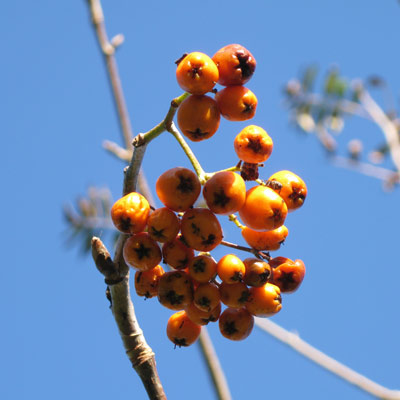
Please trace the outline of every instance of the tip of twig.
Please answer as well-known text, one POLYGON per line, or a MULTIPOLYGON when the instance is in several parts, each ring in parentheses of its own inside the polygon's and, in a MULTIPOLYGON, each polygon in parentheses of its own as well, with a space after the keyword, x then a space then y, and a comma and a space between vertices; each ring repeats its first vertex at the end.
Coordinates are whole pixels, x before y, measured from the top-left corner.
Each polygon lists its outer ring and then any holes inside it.
POLYGON ((113 47, 116 48, 122 45, 125 39, 124 35, 122 34, 118 34, 112 38, 110 42, 113 47))
POLYGON ((97 237, 93 237, 91 241, 92 251, 92 255, 96 265, 97 269, 104 275, 106 279, 114 279, 118 276, 118 272, 116 267, 114 263, 111 258, 110 254, 101 240, 97 237))
POLYGON ((100 238, 94 236, 91 241, 91 245, 93 250, 97 252, 102 248, 104 248, 104 246, 100 238))

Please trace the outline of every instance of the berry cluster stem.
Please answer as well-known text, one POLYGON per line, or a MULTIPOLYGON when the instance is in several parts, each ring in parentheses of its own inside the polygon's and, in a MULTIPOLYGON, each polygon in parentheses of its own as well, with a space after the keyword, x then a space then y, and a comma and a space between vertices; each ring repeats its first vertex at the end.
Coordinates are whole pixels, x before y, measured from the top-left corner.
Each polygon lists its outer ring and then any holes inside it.
POLYGON ((244 228, 244 225, 241 224, 238 219, 236 215, 234 214, 230 214, 229 216, 229 220, 233 222, 234 222, 235 225, 241 229, 244 228))
POLYGON ((202 185, 206 182, 208 178, 208 174, 205 173, 199 162, 190 147, 186 142, 173 122, 168 130, 174 137, 178 142, 189 159, 202 185))
POLYGON ((133 143, 134 147, 140 147, 145 145, 157 137, 162 133, 166 131, 170 131, 171 127, 173 123, 173 119, 177 110, 180 105, 189 95, 189 93, 185 92, 183 94, 177 97, 172 100, 168 111, 164 119, 157 125, 151 129, 147 132, 139 135, 134 139, 133 143))
POLYGON ((272 258, 271 257, 268 253, 257 250, 256 249, 243 246, 223 240, 223 241, 220 242, 221 245, 243 251, 249 252, 253 254, 256 257, 260 259, 264 259, 268 261, 272 258))

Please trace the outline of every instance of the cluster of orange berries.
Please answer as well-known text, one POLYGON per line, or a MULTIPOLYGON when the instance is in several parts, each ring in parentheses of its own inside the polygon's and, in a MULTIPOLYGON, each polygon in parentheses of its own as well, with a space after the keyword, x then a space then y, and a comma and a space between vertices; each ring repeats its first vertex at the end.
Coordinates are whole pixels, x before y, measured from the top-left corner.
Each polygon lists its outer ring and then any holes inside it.
MULTIPOLYGON (((167 336, 177 346, 188 346, 198 339, 202 326, 218 320, 222 335, 232 340, 242 340, 252 332, 255 316, 269 317, 282 309, 281 293, 290 293, 298 288, 306 274, 303 261, 280 257, 271 258, 259 252, 278 250, 288 234, 288 229, 283 225, 288 213, 302 206, 307 194, 307 188, 302 179, 290 171, 279 171, 247 191, 245 180, 256 180, 253 171, 271 155, 273 143, 268 134, 260 127, 250 125, 242 130, 234 140, 234 148, 242 164, 241 175, 229 170, 209 174, 203 187, 197 175, 189 169, 181 167, 172 168, 159 176, 156 183, 156 192, 164 207, 152 210, 144 196, 135 192, 126 195, 113 205, 111 215, 114 224, 120 231, 130 235, 123 248, 124 261, 135 269, 135 288, 138 295, 148 298, 157 296, 162 305, 177 312, 170 317, 167 326, 167 336), (222 228, 216 215, 229 215, 241 228, 243 237, 256 256, 242 260, 234 254, 227 254, 217 261, 210 254, 223 240, 222 228), (201 192, 208 207, 193 207, 201 192), (173 269, 167 272, 159 265, 162 260, 173 269), (236 211, 245 226, 237 222, 236 211), (222 311, 221 302, 228 307, 222 311)), ((196 108, 202 116, 187 132, 181 127, 186 136, 196 141, 211 137, 207 117, 213 113, 202 113, 202 105, 214 100, 204 95, 218 82, 228 86, 216 95, 218 122, 220 112, 231 119, 238 120, 248 119, 247 105, 239 112, 229 106, 227 112, 218 102, 218 94, 229 89, 226 102, 240 103, 234 95, 236 88, 248 91, 242 85, 250 78, 255 69, 255 61, 252 55, 240 45, 229 45, 218 51, 212 59, 201 53, 190 53, 178 63, 177 73, 178 83, 191 94, 179 107, 178 119, 183 106, 185 118, 191 108, 190 114, 196 115, 196 108)), ((256 100, 251 108, 255 112, 256 100)), ((192 120, 183 118, 186 124, 192 120)))
POLYGON ((178 83, 182 89, 191 94, 179 107, 177 118, 179 127, 184 135, 193 141, 199 141, 210 138, 218 129, 220 122, 220 115, 231 121, 244 121, 250 119, 255 115, 257 104, 257 99, 253 92, 243 85, 252 77, 256 67, 256 62, 252 54, 242 46, 235 43, 222 48, 211 58, 204 53, 194 52, 184 56, 177 61, 176 75, 178 83), (212 91, 217 82, 226 88, 216 92, 215 99, 205 94, 212 91))

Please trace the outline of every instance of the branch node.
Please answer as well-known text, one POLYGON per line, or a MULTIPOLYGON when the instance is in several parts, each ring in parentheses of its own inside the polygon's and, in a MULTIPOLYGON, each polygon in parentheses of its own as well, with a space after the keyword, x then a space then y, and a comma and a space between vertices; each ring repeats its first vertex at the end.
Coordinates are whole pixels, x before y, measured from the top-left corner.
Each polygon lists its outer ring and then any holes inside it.
POLYGON ((135 148, 142 146, 146 143, 145 138, 143 133, 140 133, 133 139, 132 144, 135 148))
POLYGON ((178 108, 179 106, 179 104, 176 99, 174 99, 170 102, 172 103, 170 104, 172 108, 178 108))
POLYGON ((102 49, 105 55, 110 56, 114 54, 115 52, 115 47, 109 42, 108 42, 103 45, 102 49))
POLYGON ((113 279, 109 278, 105 278, 105 283, 109 286, 115 285, 123 281, 124 279, 124 277, 118 277, 120 278, 113 279))

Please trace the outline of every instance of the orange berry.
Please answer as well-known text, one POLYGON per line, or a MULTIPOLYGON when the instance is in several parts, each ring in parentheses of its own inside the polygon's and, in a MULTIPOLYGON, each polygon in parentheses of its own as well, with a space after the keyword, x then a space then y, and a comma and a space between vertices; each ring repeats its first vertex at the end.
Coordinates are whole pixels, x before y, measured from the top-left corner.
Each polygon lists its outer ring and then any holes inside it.
POLYGON ((190 320, 185 311, 178 311, 171 316, 168 321, 167 326, 167 336, 175 345, 179 347, 184 346, 188 346, 192 344, 197 340, 199 336, 201 331, 201 327, 190 320))
POLYGON ((156 266, 161 262, 161 251, 158 244, 146 232, 142 232, 129 237, 126 241, 123 248, 123 256, 126 263, 135 269, 142 271, 150 270, 156 266))
POLYGON ((223 235, 221 227, 219 222, 215 215, 209 210, 205 208, 193 208, 186 211, 181 220, 181 232, 186 243, 195 250, 208 252, 215 248, 222 241, 223 235))
POLYGON ((274 269, 278 267, 280 265, 284 263, 293 264, 294 262, 294 261, 286 257, 278 256, 279 257, 272 258, 269 262, 270 266, 274 269))
POLYGON ((257 105, 257 99, 254 93, 244 86, 229 86, 216 93, 215 98, 220 112, 225 119, 232 121, 244 121, 253 118, 255 114, 257 105))
POLYGON ((178 126, 186 137, 195 142, 201 141, 209 138, 215 134, 218 129, 220 122, 220 113, 216 101, 209 96, 201 95, 191 95, 180 104, 177 115, 178 126))
POLYGON ((203 195, 209 209, 216 214, 228 215, 237 212, 244 204, 246 196, 246 188, 244 180, 237 174, 231 171, 222 171, 214 174, 205 184, 203 190, 203 195))
POLYGON ((182 310, 193 301, 193 288, 191 280, 188 274, 183 271, 170 271, 165 273, 160 277, 158 285, 158 299, 161 304, 166 307, 173 310, 182 310))
POLYGON ((250 296, 245 306, 250 313, 255 316, 262 317, 268 317, 273 315, 280 311, 282 307, 282 301, 279 287, 271 283, 267 283, 260 287, 250 287, 250 296))
POLYGON ((149 234, 151 238, 159 242, 165 243, 174 239, 177 235, 180 229, 180 220, 173 211, 166 207, 162 207, 164 208, 159 208, 153 211, 150 215, 147 222, 147 229, 149 234))
POLYGON ((273 149, 273 141, 266 131, 262 128, 255 125, 249 125, 242 130, 234 139, 234 149, 240 160, 241 160, 247 163, 251 163, 255 164, 265 162, 270 156, 273 149))
POLYGON ((206 325, 210 322, 214 322, 218 320, 221 312, 221 305, 220 301, 215 308, 209 312, 204 311, 200 310, 193 302, 187 306, 185 310, 189 318, 195 323, 199 325, 206 325))
POLYGON ((217 273, 217 264, 215 260, 211 256, 205 255, 198 255, 192 259, 188 266, 188 272, 192 279, 200 283, 205 283, 209 281, 215 277, 217 273))
POLYGON ((242 228, 241 232, 243 237, 249 246, 257 250, 261 251, 265 250, 270 251, 278 250, 287 237, 289 232, 286 226, 282 225, 280 227, 270 231, 259 232, 247 227, 242 228))
POLYGON ((144 230, 147 222, 150 210, 149 204, 145 197, 136 192, 131 192, 115 202, 111 210, 111 218, 116 228, 120 231, 124 233, 132 234, 140 232, 144 230))
POLYGON ((180 235, 174 239, 164 244, 162 248, 163 261, 172 267, 172 268, 181 270, 187 268, 194 256, 194 249, 190 248, 181 240, 180 235))
POLYGON ((201 189, 201 184, 196 174, 192 171, 186 168, 180 167, 176 167, 166 171, 161 175, 159 177, 156 182, 156 192, 162 203, 169 208, 176 212, 185 211, 193 205, 199 196, 201 189))
POLYGON ((246 194, 246 200, 244 206, 238 211, 243 223, 252 229, 261 231, 272 230, 282 226, 287 215, 287 206, 283 199, 275 192, 271 189, 265 186, 257 186, 248 190, 246 194))
POLYGON ((226 306, 233 308, 240 308, 244 306, 249 296, 249 289, 245 283, 241 282, 231 284, 225 283, 227 282, 222 282, 219 287, 220 294, 221 300, 226 306))
POLYGON ((271 188, 282 197, 286 204, 289 212, 293 211, 303 205, 307 195, 307 188, 305 183, 300 177, 293 173, 287 170, 283 170, 278 172, 274 174, 268 179, 267 184, 271 188))
POLYGON ((219 290, 216 284, 208 282, 210 283, 205 283, 199 284, 197 288, 194 291, 194 296, 193 294, 194 299, 193 301, 196 307, 203 311, 209 312, 217 306, 220 301, 220 295, 219 290))
POLYGON ((252 330, 254 325, 254 317, 244 308, 234 309, 236 308, 226 308, 220 316, 219 321, 219 326, 221 334, 228 339, 237 341, 242 340, 248 337, 252 330))
POLYGON ((259 287, 264 285, 268 281, 271 276, 271 268, 268 263, 257 258, 248 258, 243 261, 246 268, 245 276, 244 277, 244 281, 247 285, 255 287, 259 287))
POLYGON ((219 78, 218 83, 224 86, 241 85, 245 84, 252 76, 256 67, 256 61, 251 53, 244 47, 238 44, 230 44, 217 51, 212 58, 219 70, 219 78))
POLYGON ((134 278, 135 285, 135 289, 138 296, 143 296, 147 298, 152 298, 158 294, 158 285, 159 279, 164 273, 163 268, 159 265, 149 270, 145 271, 136 271, 134 278))
POLYGON ((294 261, 288 259, 283 262, 279 263, 276 260, 273 265, 277 265, 273 269, 273 277, 272 282, 279 287, 282 293, 291 293, 297 290, 304 278, 305 274, 305 266, 302 260, 298 259, 294 261))
POLYGON ((226 283, 231 284, 242 281, 245 274, 245 266, 243 262, 236 256, 232 254, 229 254, 224 256, 218 261, 217 266, 217 273, 221 280, 226 283))
POLYGON ((177 67, 176 74, 177 82, 182 89, 192 94, 202 95, 212 90, 219 78, 219 73, 217 67, 210 57, 203 53, 199 52, 192 52, 184 57, 179 63, 177 67))

